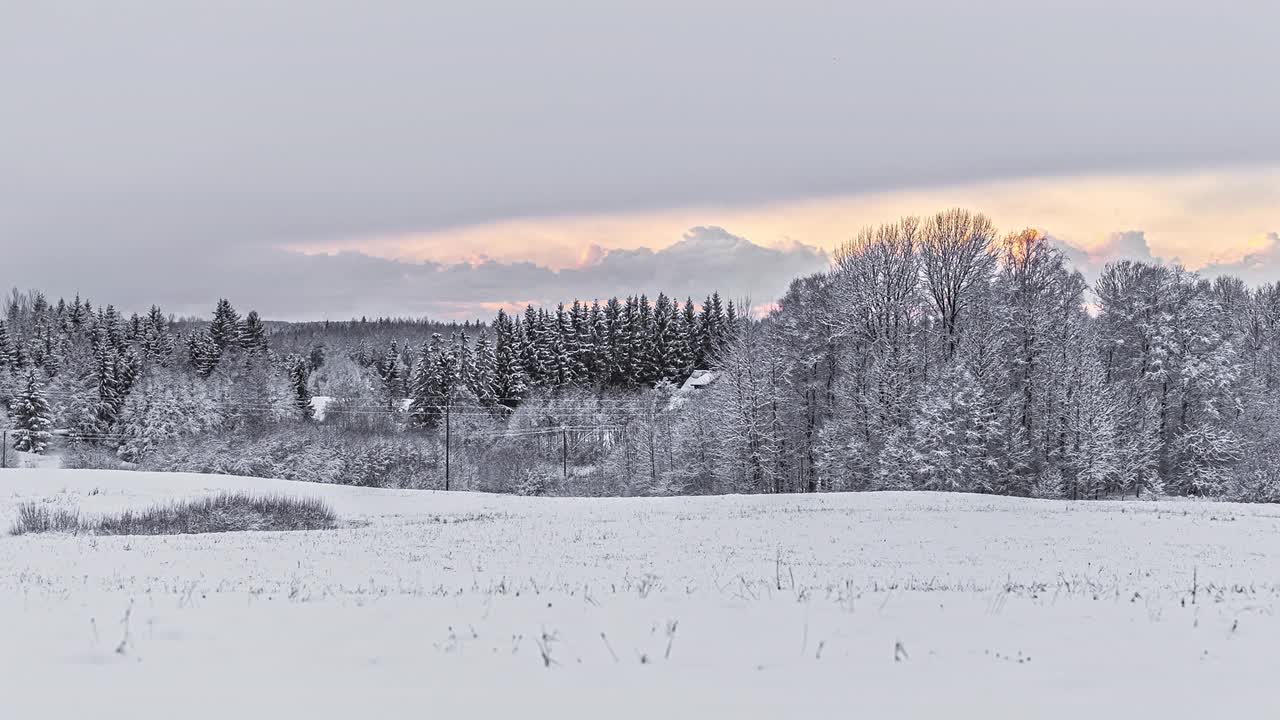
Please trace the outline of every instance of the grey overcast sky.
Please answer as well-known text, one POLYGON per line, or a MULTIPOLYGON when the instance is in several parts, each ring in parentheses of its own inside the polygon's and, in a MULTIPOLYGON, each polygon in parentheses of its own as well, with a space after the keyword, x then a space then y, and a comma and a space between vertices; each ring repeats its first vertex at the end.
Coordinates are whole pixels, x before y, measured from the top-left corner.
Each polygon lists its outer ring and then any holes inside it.
MULTIPOLYGON (((362 312, 484 314, 498 304, 602 292, 712 289, 770 300, 794 273, 822 265, 822 253, 863 224, 892 219, 856 199, 937 188, 999 187, 999 202, 1016 209, 1092 191, 1083 178, 1135 175, 1175 183, 1211 171, 1230 192, 1195 190, 1211 215, 1254 218, 1202 262, 1233 262, 1271 247, 1280 165, 1280 2, 1162 0, 809 2, 484 2, 279 0, 253 2, 0 0, 0 242, 5 249, 0 282, 139 306, 158 301, 178 311, 202 310, 223 294, 274 317, 320 317, 362 312), (719 253, 706 278, 636 259, 638 251, 719 253), (1058 178, 1067 185, 1028 184, 1020 202, 1018 180, 1058 178), (529 267, 552 280, 530 281, 529 267)), ((1177 192, 1132 200, 1155 209, 1128 215, 1117 199, 1092 224, 1074 217, 1081 245, 1104 243, 1110 232, 1145 232, 1147 242, 1177 244, 1144 225, 1170 221, 1160 204, 1186 206, 1177 192)))

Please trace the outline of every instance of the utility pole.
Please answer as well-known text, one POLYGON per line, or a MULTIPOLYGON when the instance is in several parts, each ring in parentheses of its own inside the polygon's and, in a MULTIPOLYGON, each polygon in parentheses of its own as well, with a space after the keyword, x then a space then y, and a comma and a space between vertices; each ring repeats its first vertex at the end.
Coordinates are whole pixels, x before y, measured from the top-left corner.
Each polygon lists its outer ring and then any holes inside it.
POLYGON ((451 426, 450 422, 451 396, 451 392, 446 393, 445 414, 445 428, 446 432, 445 443, 445 490, 450 491, 450 454, 451 426))
POLYGON ((562 426, 562 468, 563 476, 567 481, 567 427, 562 426))
POLYGON ((7 439, 8 435, 8 430, 0 431, 0 445, 3 449, 0 453, 0 469, 7 468, 7 457, 8 443, 7 439))

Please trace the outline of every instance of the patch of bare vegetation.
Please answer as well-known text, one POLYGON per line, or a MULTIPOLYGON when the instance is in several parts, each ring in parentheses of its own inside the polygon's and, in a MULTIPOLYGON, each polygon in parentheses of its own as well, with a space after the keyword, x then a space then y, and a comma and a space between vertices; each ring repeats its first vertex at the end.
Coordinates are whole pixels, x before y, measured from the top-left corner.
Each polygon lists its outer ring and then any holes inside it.
POLYGON ((12 535, 55 533, 90 535, 167 535, 251 531, 286 531, 331 529, 337 527, 337 515, 320 499, 228 493, 216 496, 159 505, 143 510, 126 510, 117 514, 86 518, 75 511, 31 502, 20 504, 17 518, 10 531, 12 535))

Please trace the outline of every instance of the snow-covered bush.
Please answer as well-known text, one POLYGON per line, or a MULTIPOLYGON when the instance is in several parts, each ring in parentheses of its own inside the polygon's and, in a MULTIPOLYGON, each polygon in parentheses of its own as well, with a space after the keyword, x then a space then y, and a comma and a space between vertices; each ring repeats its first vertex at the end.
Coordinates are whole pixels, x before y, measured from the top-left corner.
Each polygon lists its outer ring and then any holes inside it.
POLYGON ((514 490, 515 494, 523 496, 545 496, 552 495, 562 478, 562 474, 545 467, 535 467, 527 470, 520 477, 515 484, 514 490))

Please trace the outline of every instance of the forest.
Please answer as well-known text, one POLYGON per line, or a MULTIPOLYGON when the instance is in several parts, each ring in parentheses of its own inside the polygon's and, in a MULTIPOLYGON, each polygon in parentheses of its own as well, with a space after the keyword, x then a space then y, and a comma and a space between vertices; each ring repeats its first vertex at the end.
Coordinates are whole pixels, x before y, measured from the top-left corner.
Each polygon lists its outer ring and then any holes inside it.
POLYGON ((220 299, 208 320, 175 319, 158 308, 130 316, 78 297, 52 302, 38 291, 12 292, 0 321, 0 424, 17 452, 58 454, 66 466, 226 473, 357 485, 562 495, 643 495, 910 490, 955 491, 1075 499, 1180 495, 1269 502, 1280 500, 1280 285, 1250 287, 1235 277, 1204 278, 1175 264, 1112 262, 1090 284, 1045 234, 1031 229, 1001 235, 986 216, 959 209, 865 228, 838 247, 829 271, 794 280, 784 296, 765 308, 711 293, 700 301, 642 294, 499 313, 490 322, 437 323, 422 319, 373 319, 301 324, 269 321, 220 299))

